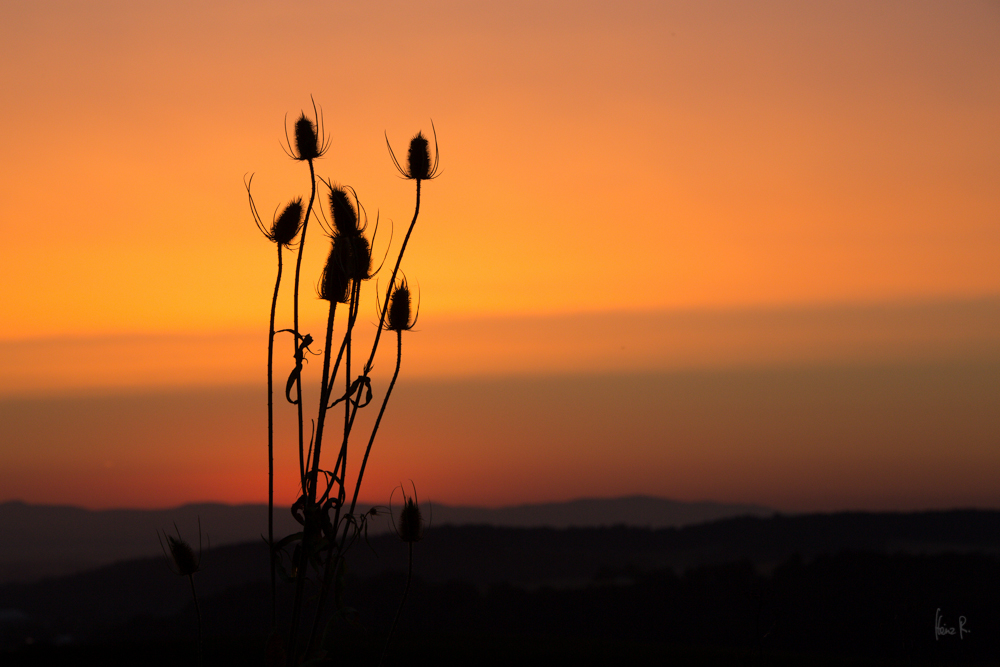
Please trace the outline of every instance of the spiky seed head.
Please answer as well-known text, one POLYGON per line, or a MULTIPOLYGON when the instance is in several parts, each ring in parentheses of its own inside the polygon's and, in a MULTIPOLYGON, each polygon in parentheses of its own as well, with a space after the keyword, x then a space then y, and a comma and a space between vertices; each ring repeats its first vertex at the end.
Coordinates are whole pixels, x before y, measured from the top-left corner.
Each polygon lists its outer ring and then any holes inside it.
POLYGON ((297 154, 295 159, 302 160, 311 160, 320 157, 320 149, 316 125, 303 112, 295 124, 295 137, 297 154))
POLYGON ((359 235, 361 230, 358 225, 358 214, 347 190, 343 186, 335 185, 330 188, 329 198, 331 214, 337 232, 342 235, 359 235))
POLYGON ((362 235, 339 237, 349 249, 344 259, 349 278, 356 281, 365 281, 371 277, 371 256, 369 243, 362 235))
POLYGON ((321 277, 318 291, 320 299, 341 303, 347 303, 350 280, 343 258, 344 252, 342 242, 338 244, 338 240, 343 237, 335 237, 334 241, 321 277))
POLYGON ((175 537, 167 534, 166 538, 171 559, 178 574, 188 576, 199 571, 200 567, 196 556, 191 546, 179 536, 175 537))
POLYGON ((399 536, 404 542, 411 543, 418 542, 422 538, 423 522, 422 514, 414 498, 410 498, 405 501, 400 514, 398 529, 399 536))
POLYGON ((431 178, 431 161, 429 153, 429 144, 427 139, 419 131, 411 140, 409 148, 408 159, 408 174, 410 179, 425 180, 431 178))
POLYGON ((391 295, 386 327, 387 330, 400 332, 412 328, 412 324, 410 320, 411 312, 411 297, 405 277, 391 295))
POLYGON ((289 203, 274 222, 269 236, 274 241, 286 247, 290 245, 298 233, 301 226, 303 209, 301 197, 289 203))
POLYGON ((439 156, 437 144, 436 130, 431 122, 434 133, 435 145, 435 154, 432 162, 429 150, 429 141, 420 131, 412 138, 410 143, 406 168, 398 161, 386 134, 386 142, 393 164, 404 178, 415 180, 429 180, 435 178, 438 173, 439 156))

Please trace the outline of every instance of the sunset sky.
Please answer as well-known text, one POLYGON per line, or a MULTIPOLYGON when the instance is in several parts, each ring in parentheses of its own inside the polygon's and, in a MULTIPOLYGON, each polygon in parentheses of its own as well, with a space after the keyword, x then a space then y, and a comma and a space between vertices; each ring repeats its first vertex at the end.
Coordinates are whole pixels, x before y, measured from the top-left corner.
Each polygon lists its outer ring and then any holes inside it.
MULTIPOLYGON (((266 338, 276 257, 250 216, 243 177, 253 173, 254 198, 265 217, 295 196, 308 197, 308 168, 284 154, 285 125, 318 104, 331 150, 315 164, 319 175, 354 187, 379 232, 375 254, 395 253, 413 211, 414 189, 391 165, 385 137, 401 156, 414 132, 437 127, 442 175, 424 184, 420 216, 402 268, 420 294, 420 325, 405 336, 401 376, 361 496, 384 503, 395 484, 412 479, 423 497, 451 504, 495 505, 633 494, 760 504, 787 511, 1000 505, 1000 2, 740 2, 511 2, 35 1, 7 0, 0 8, 0 123, 0 225, 7 242, 0 254, 0 499, 103 507, 164 507, 193 501, 266 501, 266 338)), ((326 306, 313 294, 329 242, 311 226, 303 260, 303 328, 319 339, 326 306)), ((287 503, 295 494, 292 410, 280 404, 279 497, 287 503)), ((374 283, 362 293, 361 341, 370 340, 376 318, 374 283)), ((376 360, 376 392, 383 391, 394 361, 390 343, 376 360)), ((290 370, 289 340, 279 338, 278 386, 290 370)), ((290 326, 290 300, 283 299, 278 328, 290 326)))

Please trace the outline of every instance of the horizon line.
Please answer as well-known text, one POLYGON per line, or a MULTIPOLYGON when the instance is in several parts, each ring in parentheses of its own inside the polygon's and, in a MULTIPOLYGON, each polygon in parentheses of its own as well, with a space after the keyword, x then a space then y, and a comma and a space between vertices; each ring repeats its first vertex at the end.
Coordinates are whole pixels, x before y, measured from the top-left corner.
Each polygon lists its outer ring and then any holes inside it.
MULTIPOLYGON (((1000 507, 970 506, 926 507, 915 509, 869 509, 853 507, 825 510, 811 510, 799 511, 782 509, 754 502, 734 501, 730 502, 704 499, 690 501, 641 493, 607 497, 585 496, 575 497, 567 500, 527 502, 495 506, 468 504, 439 503, 432 500, 425 501, 428 505, 456 509, 487 511, 500 511, 536 507, 566 505, 582 502, 608 502, 630 500, 651 500, 690 506, 705 505, 735 508, 744 507, 783 516, 851 514, 909 514, 963 512, 1000 512, 1000 507)), ((0 501, 0 507, 7 505, 21 505, 38 508, 82 510, 88 512, 161 512, 207 506, 234 508, 249 507, 267 507, 267 501, 233 503, 221 501, 193 501, 161 507, 88 507, 83 505, 34 503, 15 498, 0 501)), ((359 501, 358 507, 383 506, 379 503, 359 501)))

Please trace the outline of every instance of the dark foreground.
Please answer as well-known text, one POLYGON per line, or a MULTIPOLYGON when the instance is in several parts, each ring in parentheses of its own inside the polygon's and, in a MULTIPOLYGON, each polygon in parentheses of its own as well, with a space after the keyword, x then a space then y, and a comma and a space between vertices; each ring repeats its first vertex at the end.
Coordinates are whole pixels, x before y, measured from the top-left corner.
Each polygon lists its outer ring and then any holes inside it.
MULTIPOLYGON (((623 528, 567 530, 474 528, 430 529, 415 550, 414 580, 385 664, 556 665, 661 664, 708 665, 997 665, 1000 655, 1000 513, 980 512, 912 515, 859 514, 730 520, 684 529, 656 531, 623 528)), ((187 582, 172 577, 160 560, 128 562, 89 573, 31 584, 0 586, 0 609, 8 610, 0 641, 2 665, 198 665, 197 630, 187 582)), ((256 544, 206 551, 198 578, 203 617, 205 665, 262 665, 269 624, 266 548, 256 544)), ((339 613, 323 620, 330 664, 376 665, 405 585, 406 547, 386 537, 354 547, 339 613)))
MULTIPOLYGON (((910 660, 880 660, 802 653, 751 652, 720 648, 672 646, 650 642, 638 643, 615 640, 571 639, 536 636, 458 635, 443 634, 435 637, 401 637, 407 647, 390 650, 383 665, 481 665, 485 667, 507 667, 513 665, 599 666, 618 665, 686 665, 699 666, 772 665, 776 667, 810 665, 818 667, 908 665, 978 664, 995 666, 996 662, 952 663, 946 659, 910 660)), ((197 649, 193 643, 121 643, 72 648, 44 647, 5 657, 4 665, 92 665, 154 667, 198 664, 197 649)), ((213 641, 205 644, 204 665, 263 665, 262 645, 249 639, 245 640, 213 641)), ((329 664, 376 665, 383 646, 377 642, 368 642, 347 647, 329 664)))

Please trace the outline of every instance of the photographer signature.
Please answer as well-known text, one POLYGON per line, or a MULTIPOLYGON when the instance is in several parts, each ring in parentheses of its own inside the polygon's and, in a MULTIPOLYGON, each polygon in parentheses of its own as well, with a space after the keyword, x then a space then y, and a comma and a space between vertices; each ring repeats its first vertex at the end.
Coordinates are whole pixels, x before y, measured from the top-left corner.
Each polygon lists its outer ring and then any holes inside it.
POLYGON ((959 616, 959 623, 957 627, 950 627, 945 624, 943 616, 941 614, 941 609, 937 608, 935 616, 935 638, 937 642, 943 634, 953 636, 957 634, 960 640, 964 638, 964 634, 971 633, 971 630, 965 628, 966 616, 959 616))

